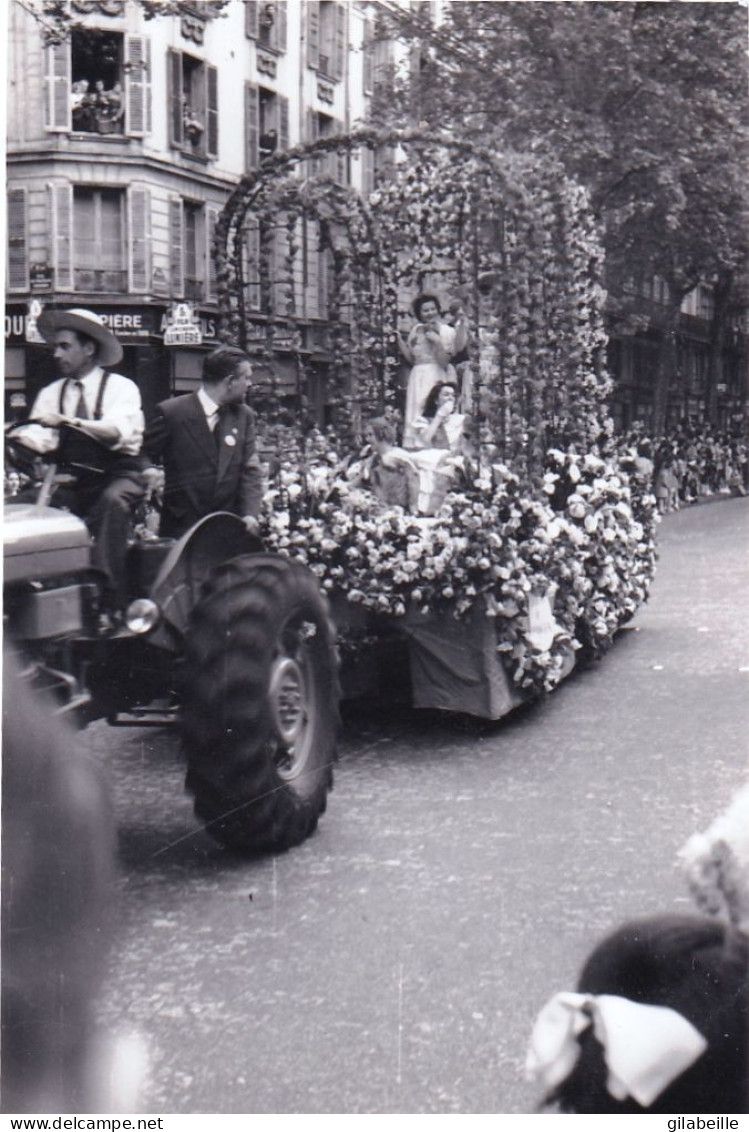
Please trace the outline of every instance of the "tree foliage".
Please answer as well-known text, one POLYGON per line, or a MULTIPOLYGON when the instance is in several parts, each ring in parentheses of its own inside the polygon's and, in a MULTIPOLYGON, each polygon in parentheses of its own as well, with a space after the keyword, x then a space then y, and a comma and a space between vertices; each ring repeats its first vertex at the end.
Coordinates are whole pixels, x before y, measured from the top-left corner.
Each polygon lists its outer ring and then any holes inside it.
MULTIPOLYGON (((749 251, 746 174, 749 151, 749 98, 746 69, 747 9, 735 3, 481 3, 465 0, 448 5, 445 23, 438 30, 418 15, 397 18, 396 33, 412 42, 411 68, 391 105, 394 115, 417 114, 421 120, 502 146, 548 150, 587 188, 596 214, 604 227, 609 289, 615 291, 614 306, 624 318, 628 308, 621 295, 625 280, 661 276, 669 284, 673 321, 682 299, 700 280, 734 285, 744 271, 749 251)), ((664 410, 670 364, 664 355, 657 404, 664 410)))

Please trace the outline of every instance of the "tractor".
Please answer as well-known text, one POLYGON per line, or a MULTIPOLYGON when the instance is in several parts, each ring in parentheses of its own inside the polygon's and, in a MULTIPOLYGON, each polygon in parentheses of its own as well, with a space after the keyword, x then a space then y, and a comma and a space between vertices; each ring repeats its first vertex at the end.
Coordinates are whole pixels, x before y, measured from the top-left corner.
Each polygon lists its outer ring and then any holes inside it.
MULTIPOLYGON (((338 737, 338 663, 335 633, 328 606, 313 575, 302 566, 265 551, 261 541, 248 533, 241 519, 224 511, 206 516, 176 541, 155 537, 135 538, 127 550, 128 599, 114 627, 101 624, 103 577, 91 564, 92 539, 83 520, 54 506, 56 485, 64 479, 53 463, 40 470, 37 463, 37 489, 33 503, 6 498, 4 521, 4 623, 27 682, 56 703, 56 710, 81 727, 94 720, 147 722, 176 718, 187 765, 186 786, 194 797, 195 813, 215 840, 240 853, 279 851, 300 843, 315 830, 332 784, 338 737)), ((23 421, 8 426, 6 476, 13 491, 24 480, 22 446, 12 438, 23 421)))

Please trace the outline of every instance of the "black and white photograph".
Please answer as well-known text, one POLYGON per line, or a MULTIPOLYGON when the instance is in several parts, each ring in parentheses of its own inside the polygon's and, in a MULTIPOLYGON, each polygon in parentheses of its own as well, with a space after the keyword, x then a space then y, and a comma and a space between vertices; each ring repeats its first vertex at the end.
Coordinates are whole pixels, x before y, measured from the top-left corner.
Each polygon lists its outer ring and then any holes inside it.
POLYGON ((32 1127, 186 1130, 201 1116, 238 1130, 229 1117, 438 1115, 500 1117, 513 1129, 552 1115, 658 1115, 660 1130, 744 1129, 749 1096, 749 13, 747 0, 5 0, 0 15, 5 44, 5 318, 0 1111, 10 1117, 55 1117, 32 1127))

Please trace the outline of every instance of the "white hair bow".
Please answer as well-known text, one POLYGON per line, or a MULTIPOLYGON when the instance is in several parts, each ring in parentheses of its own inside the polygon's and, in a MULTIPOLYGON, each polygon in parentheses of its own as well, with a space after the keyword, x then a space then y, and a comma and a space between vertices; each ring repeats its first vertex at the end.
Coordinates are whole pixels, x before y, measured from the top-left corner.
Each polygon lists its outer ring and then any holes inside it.
POLYGON ((540 1012, 534 1025, 526 1063, 526 1074, 551 1090, 567 1078, 580 1056, 579 1035, 592 1024, 594 1035, 603 1048, 608 1074, 607 1089, 616 1100, 623 1100, 630 1096, 643 1107, 648 1107, 677 1077, 694 1063, 707 1047, 707 1041, 687 1019, 671 1008, 638 1003, 619 996, 562 992, 553 996, 540 1012))

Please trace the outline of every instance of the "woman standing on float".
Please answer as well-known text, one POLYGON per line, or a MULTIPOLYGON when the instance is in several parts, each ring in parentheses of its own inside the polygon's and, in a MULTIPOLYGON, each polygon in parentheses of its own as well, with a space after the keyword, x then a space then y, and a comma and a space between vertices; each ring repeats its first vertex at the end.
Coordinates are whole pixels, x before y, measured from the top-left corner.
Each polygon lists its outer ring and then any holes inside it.
POLYGON ((439 301, 435 295, 423 292, 414 299, 412 309, 417 321, 405 341, 399 331, 398 336, 399 347, 404 358, 412 366, 407 385, 403 444, 407 449, 421 446, 413 430, 414 421, 421 415, 427 396, 437 383, 456 379, 450 361, 451 357, 464 349, 467 341, 467 322, 461 314, 453 327, 443 320, 439 301))

